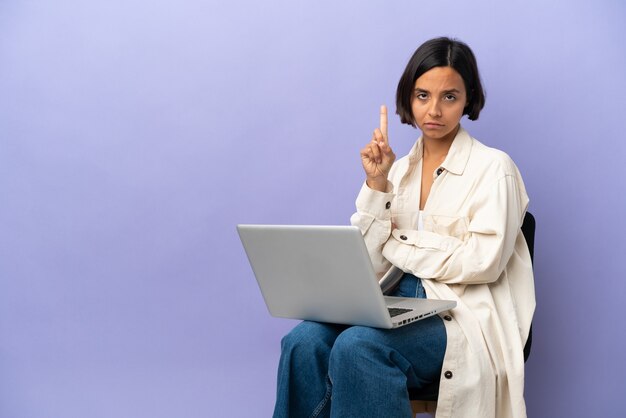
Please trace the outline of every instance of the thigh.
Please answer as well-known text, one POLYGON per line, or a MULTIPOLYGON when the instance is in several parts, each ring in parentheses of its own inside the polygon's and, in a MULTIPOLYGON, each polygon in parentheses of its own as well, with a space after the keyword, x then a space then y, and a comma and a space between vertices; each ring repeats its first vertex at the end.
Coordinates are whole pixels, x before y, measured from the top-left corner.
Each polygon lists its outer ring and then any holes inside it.
POLYGON ((396 329, 382 329, 356 326, 346 329, 341 335, 342 340, 347 340, 356 344, 361 344, 365 341, 374 346, 385 356, 403 366, 402 367, 407 377, 409 386, 421 386, 426 383, 438 381, 442 366, 447 342, 445 327, 440 317, 436 315, 396 329))

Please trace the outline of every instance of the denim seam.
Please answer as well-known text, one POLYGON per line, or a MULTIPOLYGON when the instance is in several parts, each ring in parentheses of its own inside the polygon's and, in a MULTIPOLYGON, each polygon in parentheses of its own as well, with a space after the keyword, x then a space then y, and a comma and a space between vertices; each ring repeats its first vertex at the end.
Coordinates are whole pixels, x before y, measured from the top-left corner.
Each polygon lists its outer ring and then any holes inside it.
POLYGON ((323 398, 313 412, 310 418, 314 418, 318 417, 328 402, 329 398, 330 400, 332 390, 331 385, 330 378, 331 377, 327 376, 327 389, 325 394, 323 398))

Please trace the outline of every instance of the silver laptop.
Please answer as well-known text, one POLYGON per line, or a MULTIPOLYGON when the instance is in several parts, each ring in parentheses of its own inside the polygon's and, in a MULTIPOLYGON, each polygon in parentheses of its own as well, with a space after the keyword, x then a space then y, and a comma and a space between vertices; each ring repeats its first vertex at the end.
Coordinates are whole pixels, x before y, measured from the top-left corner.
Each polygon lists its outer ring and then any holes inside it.
POLYGON ((360 325, 381 328, 396 328, 456 307, 455 301, 384 296, 379 282, 374 272, 361 232, 355 226, 301 226, 279 225, 237 225, 238 232, 270 313, 274 316, 288 318, 352 325, 360 325))

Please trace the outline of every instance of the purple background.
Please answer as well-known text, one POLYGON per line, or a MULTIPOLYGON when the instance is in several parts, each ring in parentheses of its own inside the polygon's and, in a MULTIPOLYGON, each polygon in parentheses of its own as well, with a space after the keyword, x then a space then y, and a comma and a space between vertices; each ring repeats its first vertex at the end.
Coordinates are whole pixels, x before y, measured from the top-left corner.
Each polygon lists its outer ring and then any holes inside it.
MULTIPOLYGON (((438 35, 456 36, 470 44, 477 55, 488 98, 480 120, 463 124, 475 137, 512 155, 523 174, 538 224, 536 243, 536 281, 538 306, 534 323, 534 348, 527 366, 526 395, 530 417, 625 417, 626 337, 624 332, 626 199, 624 191, 626 144, 622 132, 626 100, 626 6, 620 1, 431 2, 411 1, 252 1, 210 2, 198 0, 1 1, 0 12, 0 417, 221 417, 270 416, 272 408, 280 337, 296 322, 269 317, 235 231, 236 223, 347 224, 363 177, 358 153, 377 125, 379 104, 393 105, 396 84, 408 59, 419 43, 438 35)), ((419 132, 390 119, 390 140, 398 155, 406 154, 419 132)))

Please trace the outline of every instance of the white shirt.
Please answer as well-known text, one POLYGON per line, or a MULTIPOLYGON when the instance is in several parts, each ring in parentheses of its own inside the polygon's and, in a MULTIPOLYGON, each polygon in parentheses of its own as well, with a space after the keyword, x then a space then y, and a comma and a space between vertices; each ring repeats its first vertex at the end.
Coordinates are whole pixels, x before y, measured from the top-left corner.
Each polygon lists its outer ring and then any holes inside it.
POLYGON ((422 165, 422 138, 418 140, 409 154, 396 162, 390 172, 386 193, 372 190, 364 184, 356 202, 357 210, 350 222, 361 229, 375 270, 380 278, 392 265, 421 278, 429 298, 456 300, 458 305, 449 313, 453 320, 444 320, 447 334, 447 347, 443 364, 436 417, 497 418, 526 418, 524 398, 524 367, 523 352, 535 307, 533 272, 529 251, 520 228, 528 205, 528 199, 520 173, 508 155, 479 143, 461 127, 441 167, 445 170, 438 176, 433 172, 434 181, 423 213, 423 229, 414 229, 418 223, 422 165), (392 220, 398 228, 391 231, 392 220))

